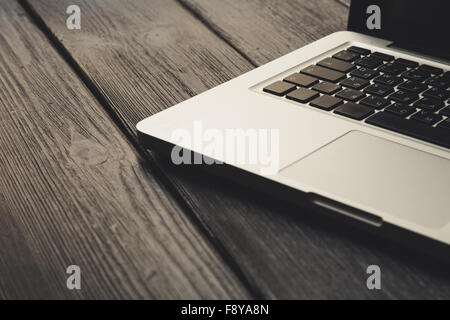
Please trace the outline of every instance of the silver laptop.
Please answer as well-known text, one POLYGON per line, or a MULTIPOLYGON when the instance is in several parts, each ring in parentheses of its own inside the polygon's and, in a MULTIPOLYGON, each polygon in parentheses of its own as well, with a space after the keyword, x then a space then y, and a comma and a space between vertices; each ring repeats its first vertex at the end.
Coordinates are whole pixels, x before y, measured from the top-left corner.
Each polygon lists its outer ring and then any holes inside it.
POLYGON ((310 204, 324 214, 323 219, 340 218, 378 234, 400 240, 412 246, 443 256, 449 256, 450 246, 450 51, 448 15, 450 11, 450 2, 446 0, 354 0, 351 5, 348 30, 334 33, 228 82, 139 122, 137 126, 142 143, 180 166, 197 166, 278 197, 282 201, 310 204))

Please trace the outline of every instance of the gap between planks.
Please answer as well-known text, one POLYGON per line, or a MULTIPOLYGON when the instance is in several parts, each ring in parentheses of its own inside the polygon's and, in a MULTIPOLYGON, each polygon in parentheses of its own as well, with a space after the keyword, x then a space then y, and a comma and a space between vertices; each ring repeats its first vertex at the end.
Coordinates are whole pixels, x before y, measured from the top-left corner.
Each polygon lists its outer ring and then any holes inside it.
MULTIPOLYGON (((169 191, 176 202, 185 213, 188 218, 195 226, 200 233, 211 243, 213 248, 228 266, 243 286, 249 293, 252 299, 258 300, 267 298, 261 290, 250 281, 240 267, 238 263, 231 255, 221 242, 216 239, 212 233, 200 220, 175 186, 166 175, 151 153, 140 145, 132 134, 132 130, 126 125, 127 121, 121 119, 119 114, 114 112, 114 110, 108 101, 101 93, 89 77, 78 64, 70 53, 51 31, 50 29, 36 11, 29 5, 28 0, 17 0, 37 26, 57 51, 91 92, 111 118, 115 124, 136 150, 141 159, 147 164, 157 180, 169 191)), ((250 60, 236 48, 217 33, 212 28, 206 27, 211 31, 220 39, 224 41, 252 65, 256 67, 256 64, 250 60)), ((193 15, 197 19, 201 20, 185 6, 177 0, 181 7, 193 15)))

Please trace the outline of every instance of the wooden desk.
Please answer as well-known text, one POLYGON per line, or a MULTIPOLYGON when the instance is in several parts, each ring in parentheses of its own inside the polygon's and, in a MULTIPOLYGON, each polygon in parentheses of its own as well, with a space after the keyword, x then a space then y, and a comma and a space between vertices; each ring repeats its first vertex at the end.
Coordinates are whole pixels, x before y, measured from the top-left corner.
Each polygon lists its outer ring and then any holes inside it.
POLYGON ((307 210, 288 206, 236 185, 201 174, 167 166, 154 155, 137 144, 135 125, 139 120, 202 92, 332 32, 345 29, 349 1, 323 0, 312 1, 302 0, 246 1, 224 0, 39 0, 11 1, 0 3, 0 248, 0 298, 146 298, 272 299, 353 298, 450 298, 450 278, 447 268, 388 242, 373 238, 356 231, 313 219, 307 210), (382 272, 382 291, 369 291, 366 287, 366 267, 373 264, 380 265, 382 272), (72 264, 80 265, 82 272, 82 290, 69 291, 66 287, 66 267, 72 264), (66 8, 73 3, 81 7, 81 30, 68 30, 66 8))

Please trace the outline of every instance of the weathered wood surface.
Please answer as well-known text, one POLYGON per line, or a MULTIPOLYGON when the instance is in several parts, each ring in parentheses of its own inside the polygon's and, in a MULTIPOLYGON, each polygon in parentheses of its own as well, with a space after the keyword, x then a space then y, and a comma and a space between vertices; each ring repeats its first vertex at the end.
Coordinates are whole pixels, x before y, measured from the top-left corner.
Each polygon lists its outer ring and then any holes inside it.
MULTIPOLYGON (((31 6, 66 49, 88 79, 88 83, 105 98, 104 106, 118 116, 128 135, 133 139, 135 135, 134 124, 145 117, 223 82, 275 57, 284 54, 326 34, 345 28, 347 8, 339 2, 331 0, 309 1, 271 1, 270 6, 280 5, 284 10, 267 10, 265 1, 186 1, 179 3, 167 0, 151 1, 86 0, 78 2, 82 10, 82 30, 70 32, 65 26, 65 8, 72 2, 65 0, 28 0, 31 6), (260 26, 266 22, 265 31, 280 31, 266 40, 259 35, 259 30, 251 25, 256 22, 260 26), (311 21, 307 24, 297 27, 297 21, 311 21)), ((206 176, 166 167, 160 164, 177 194, 187 205, 189 215, 198 221, 225 258, 249 286, 253 296, 269 298, 450 298, 450 283, 447 272, 429 262, 420 262, 401 248, 370 238, 348 229, 334 228, 306 218, 309 213, 297 208, 288 207, 274 200, 266 199, 243 188, 206 176), (367 291, 365 268, 372 264, 379 264, 383 271, 383 291, 367 291)))
POLYGON ((211 245, 187 217, 166 188, 161 185, 148 163, 142 160, 99 103, 34 24, 17 1, 0 1, 0 286, 0 299, 123 298, 245 298, 250 297, 234 274, 211 247, 211 245), (81 266, 82 287, 80 291, 69 291, 66 286, 66 267, 73 264, 81 266))
POLYGON ((252 0, 243 1, 227 0, 223 1, 193 0, 179 0, 186 8, 207 25, 211 27, 219 36, 235 48, 257 67, 334 32, 346 29, 348 10, 346 6, 336 0, 291 0, 287 1, 279 0, 264 1, 252 0))

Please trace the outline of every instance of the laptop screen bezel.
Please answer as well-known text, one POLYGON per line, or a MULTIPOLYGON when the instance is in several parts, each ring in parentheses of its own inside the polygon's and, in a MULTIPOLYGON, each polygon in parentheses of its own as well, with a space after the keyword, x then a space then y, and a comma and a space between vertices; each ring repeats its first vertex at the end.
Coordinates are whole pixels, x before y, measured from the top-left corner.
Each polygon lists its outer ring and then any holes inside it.
MULTIPOLYGON (((427 25, 439 25, 441 22, 440 17, 450 13, 450 0, 352 0, 351 3, 348 24, 348 30, 384 39, 393 42, 396 46, 417 51, 421 53, 431 55, 448 60, 450 60, 450 43, 447 38, 446 34, 450 33, 450 26, 443 31, 436 35, 436 31, 426 30, 427 25), (367 8, 371 5, 376 5, 380 7, 381 11, 381 29, 374 29, 370 30, 367 26, 367 20, 371 14, 367 13, 367 8), (412 30, 419 30, 417 38, 408 31, 408 27, 402 25, 396 28, 396 24, 401 24, 405 19, 406 13, 409 9, 409 16, 412 12, 418 16, 408 18, 415 21, 420 18, 420 22, 410 26, 412 30), (430 4, 435 7, 442 6, 442 11, 430 9, 426 15, 411 9, 414 5, 425 6, 425 3, 430 4), (399 22, 393 21, 391 17, 399 15, 399 22), (406 7, 405 3, 409 3, 410 7, 406 7), (431 10, 433 15, 429 17, 431 10), (392 12, 393 10, 400 12, 392 12)), ((445 23, 443 20, 442 23, 445 29, 445 23)))

